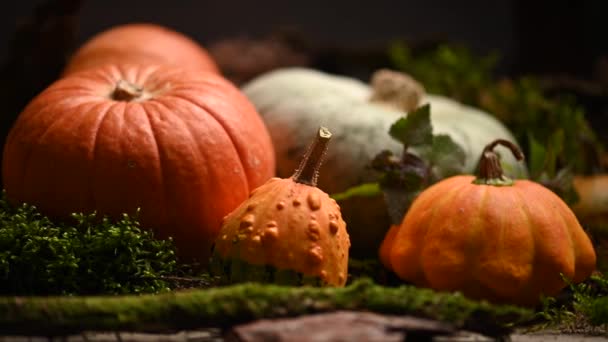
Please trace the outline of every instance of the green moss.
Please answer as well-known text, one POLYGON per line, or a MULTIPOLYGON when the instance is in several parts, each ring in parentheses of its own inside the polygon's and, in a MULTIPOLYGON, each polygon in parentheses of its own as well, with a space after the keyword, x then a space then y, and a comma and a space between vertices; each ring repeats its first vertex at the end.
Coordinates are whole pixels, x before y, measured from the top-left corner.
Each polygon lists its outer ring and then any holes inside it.
POLYGON ((597 274, 591 277, 583 283, 575 284, 570 284, 560 297, 552 298, 546 298, 542 309, 537 312, 537 316, 541 318, 540 327, 550 326, 556 328, 569 331, 592 331, 597 334, 596 328, 605 328, 604 333, 608 333, 608 279, 605 275, 597 274))
POLYGON ((603 275, 593 275, 589 281, 582 284, 572 286, 574 301, 573 305, 576 312, 581 313, 588 321, 590 325, 597 326, 608 326, 608 278, 603 275))
POLYGON ((348 286, 344 288, 319 287, 319 278, 307 278, 295 272, 231 261, 220 263, 220 271, 227 272, 221 282, 209 275, 186 279, 197 282, 192 286, 213 288, 166 292, 170 288, 184 288, 180 278, 172 282, 183 271, 176 264, 172 241, 158 241, 147 231, 140 228, 138 222, 126 215, 121 220, 113 221, 93 215, 74 215, 73 223, 56 223, 41 215, 31 206, 10 207, 3 197, 0 201, 0 292, 5 295, 58 294, 139 294, 133 295, 101 297, 76 296, 0 298, 0 330, 8 332, 54 334, 80 331, 84 329, 135 330, 176 329, 218 326, 262 318, 289 316, 332 310, 368 310, 388 314, 421 316, 449 322, 459 327, 493 335, 505 334, 512 327, 533 317, 556 321, 582 315, 592 325, 608 325, 607 303, 608 279, 597 276, 583 284, 571 286, 572 295, 566 303, 554 300, 554 305, 536 314, 530 310, 508 306, 497 306, 467 299, 459 294, 439 293, 402 284, 376 260, 350 260, 348 286), (276 284, 246 284, 217 287, 234 281, 272 283, 276 284), (162 293, 153 295, 140 295, 147 292, 162 293))
POLYGON ((458 294, 439 293, 410 286, 388 287, 379 286, 363 278, 344 288, 312 287, 308 286, 296 287, 255 284, 249 283, 202 290, 183 291, 153 295, 101 297, 56 297, 0 298, 0 330, 17 333, 25 331, 48 334, 71 333, 94 328, 98 330, 154 330, 195 328, 230 325, 259 318, 282 317, 341 309, 354 310, 364 310, 403 315, 411 314, 447 321, 456 326, 470 329, 491 335, 500 335, 508 333, 510 324, 527 320, 534 316, 531 310, 510 306, 496 306, 483 302, 471 301, 458 294))
POLYGON ((0 199, 0 294, 22 295, 45 294, 102 294, 147 293, 167 290, 167 283, 160 278, 176 271, 175 249, 171 240, 162 241, 154 239, 150 231, 142 230, 136 220, 126 215, 115 221, 92 214, 74 214, 70 223, 56 223, 41 215, 34 206, 24 205, 17 207, 10 206, 3 195, 0 199))
POLYGON ((224 259, 214 253, 211 259, 211 263, 210 268, 211 274, 218 277, 222 285, 251 282, 290 286, 300 286, 304 285, 317 286, 322 286, 324 282, 318 277, 308 276, 296 271, 287 269, 278 269, 270 265, 255 265, 236 258, 224 259))
POLYGON ((604 325, 604 326, 608 325, 608 297, 604 296, 604 297, 592 299, 588 304, 587 311, 589 322, 593 325, 597 326, 604 325))

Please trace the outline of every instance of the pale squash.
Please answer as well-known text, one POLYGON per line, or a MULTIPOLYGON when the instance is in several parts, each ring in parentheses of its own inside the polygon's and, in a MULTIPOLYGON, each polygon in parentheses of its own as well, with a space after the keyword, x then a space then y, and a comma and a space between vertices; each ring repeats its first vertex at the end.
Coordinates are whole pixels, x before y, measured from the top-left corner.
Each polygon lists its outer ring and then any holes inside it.
MULTIPOLYGON (((403 146, 388 135, 389 127, 409 110, 425 103, 431 104, 431 120, 435 133, 447 133, 466 151, 466 164, 463 172, 471 173, 475 170, 483 146, 498 138, 515 142, 514 137, 504 125, 491 115, 442 96, 425 94, 421 86, 405 75, 383 70, 373 76, 374 87, 354 78, 332 75, 306 68, 283 68, 262 75, 245 84, 242 89, 261 114, 274 142, 277 164, 277 177, 288 177, 298 165, 299 158, 306 149, 307 138, 306 134, 320 125, 328 127, 333 133, 332 147, 325 158, 324 173, 319 176, 318 187, 331 194, 340 192, 355 185, 375 179, 373 172, 367 167, 372 159, 383 149, 389 149, 400 156, 403 146)), ((388 219, 383 206, 378 204, 378 200, 356 199, 357 205, 340 204, 351 235, 352 253, 358 255, 373 253, 382 239, 388 219)), ((520 164, 501 146, 497 151, 505 156, 502 165, 507 175, 515 177, 525 175, 525 167, 520 164)))

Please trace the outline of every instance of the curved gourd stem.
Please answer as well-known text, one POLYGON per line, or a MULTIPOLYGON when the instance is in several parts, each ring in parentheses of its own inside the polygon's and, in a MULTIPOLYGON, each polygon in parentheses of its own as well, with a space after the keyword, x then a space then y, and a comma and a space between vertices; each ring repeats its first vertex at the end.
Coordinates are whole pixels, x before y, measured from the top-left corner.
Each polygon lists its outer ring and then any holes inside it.
POLYGON ((296 182, 312 186, 316 186, 317 183, 319 170, 324 158, 327 149, 328 143, 332 135, 330 131, 325 127, 320 127, 315 138, 303 158, 298 168, 293 174, 292 179, 296 182))
POLYGON ((510 149, 510 150, 518 161, 524 160, 524 155, 517 145, 516 145, 510 141, 503 139, 497 139, 485 147, 479 162, 479 168, 477 176, 474 182, 476 184, 503 186, 513 185, 513 180, 504 175, 499 156, 493 149, 498 145, 502 145, 510 149))

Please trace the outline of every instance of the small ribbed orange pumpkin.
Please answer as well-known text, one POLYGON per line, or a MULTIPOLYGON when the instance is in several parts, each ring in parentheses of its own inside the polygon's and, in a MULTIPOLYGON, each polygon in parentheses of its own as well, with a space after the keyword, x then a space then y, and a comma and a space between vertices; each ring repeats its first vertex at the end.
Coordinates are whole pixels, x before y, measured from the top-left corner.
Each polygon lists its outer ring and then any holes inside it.
POLYGON ((539 184, 528 180, 510 180, 502 174, 498 156, 492 149, 498 144, 508 146, 519 159, 523 159, 523 153, 509 141, 497 140, 484 149, 479 166, 479 176, 462 175, 445 179, 425 190, 412 204, 401 224, 392 226, 380 247, 380 258, 385 266, 396 273, 399 277, 416 285, 443 291, 460 291, 466 296, 477 299, 486 299, 493 302, 526 305, 538 304, 541 295, 554 296, 566 286, 561 274, 574 282, 581 282, 595 270, 596 256, 592 244, 571 210, 557 195, 539 184))
MULTIPOLYGON (((326 150, 331 134, 327 129, 322 127, 318 132, 317 138, 309 148, 296 172, 289 178, 273 178, 252 192, 251 197, 226 217, 215 246, 215 255, 225 261, 237 260, 248 265, 266 265, 274 267, 278 270, 290 270, 306 276, 321 280, 321 285, 344 286, 347 278, 348 256, 350 241, 338 204, 320 189, 316 187, 319 167, 326 150)), ((240 275, 232 274, 232 278, 238 281, 242 278, 249 279, 247 274, 240 275)), ((250 273, 253 268, 247 268, 240 273, 250 273)))

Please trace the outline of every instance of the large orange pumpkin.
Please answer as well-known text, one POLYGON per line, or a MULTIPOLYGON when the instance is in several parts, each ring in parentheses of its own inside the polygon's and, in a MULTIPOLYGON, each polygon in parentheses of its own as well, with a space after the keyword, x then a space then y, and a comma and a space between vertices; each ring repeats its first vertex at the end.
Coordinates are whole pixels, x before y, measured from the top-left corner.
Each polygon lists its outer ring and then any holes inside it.
POLYGON ((480 177, 465 175, 448 178, 428 188, 412 203, 401 224, 391 227, 380 249, 380 257, 384 265, 395 272, 398 276, 417 285, 444 291, 460 291, 469 297, 503 303, 533 305, 538 303, 541 295, 554 296, 566 286, 562 275, 575 282, 580 282, 589 276, 595 268, 596 256, 592 244, 571 210, 557 195, 539 184, 528 180, 510 180, 503 175, 496 153, 491 150, 499 143, 509 147, 523 158, 517 147, 508 141, 499 140, 487 146, 480 161, 480 177))
POLYGON ((65 75, 105 64, 122 63, 156 63, 220 72, 215 62, 205 49, 192 39, 185 35, 169 28, 155 24, 147 23, 131 23, 113 27, 94 36, 76 51, 63 71, 65 75))
POLYGON ((174 236, 180 255, 187 259, 195 258, 206 262, 213 241, 220 228, 222 218, 248 197, 250 191, 261 185, 274 175, 275 164, 273 147, 268 133, 256 110, 233 84, 214 73, 193 72, 161 66, 107 65, 96 69, 71 75, 57 81, 31 101, 17 119, 9 134, 4 148, 3 169, 4 184, 8 197, 14 202, 28 202, 37 206, 41 211, 54 217, 64 217, 73 212, 94 211, 117 216, 124 212, 132 213, 141 206, 141 223, 157 230, 161 237, 174 236))

